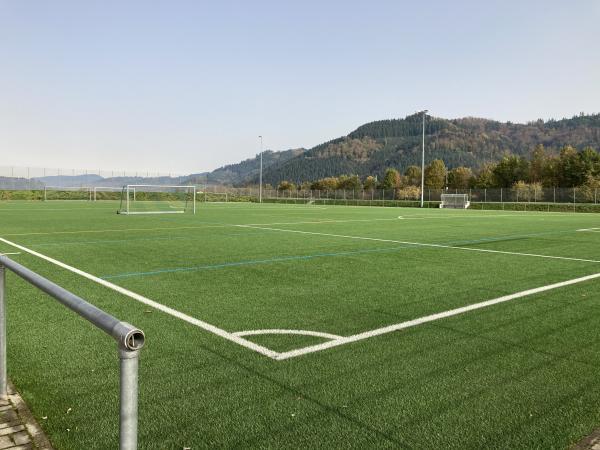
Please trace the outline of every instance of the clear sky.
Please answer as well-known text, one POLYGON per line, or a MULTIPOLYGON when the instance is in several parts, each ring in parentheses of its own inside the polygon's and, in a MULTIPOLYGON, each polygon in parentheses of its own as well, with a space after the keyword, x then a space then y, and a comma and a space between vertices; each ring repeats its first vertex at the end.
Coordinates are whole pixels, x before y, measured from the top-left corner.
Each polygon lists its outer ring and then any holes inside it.
POLYGON ((73 167, 188 173, 208 170, 255 155, 259 150, 258 134, 264 135, 265 148, 277 150, 310 146, 346 134, 365 122, 408 115, 425 107, 439 117, 478 116, 521 123, 528 120, 569 117, 582 111, 600 112, 600 0, 382 1, 322 1, 82 0, 0 0, 0 166, 73 167))

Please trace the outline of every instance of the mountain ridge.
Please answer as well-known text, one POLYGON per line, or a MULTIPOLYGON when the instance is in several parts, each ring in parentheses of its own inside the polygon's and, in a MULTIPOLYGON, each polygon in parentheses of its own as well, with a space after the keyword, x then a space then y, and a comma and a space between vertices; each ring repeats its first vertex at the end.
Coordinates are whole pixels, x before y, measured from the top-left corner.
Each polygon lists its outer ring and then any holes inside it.
MULTIPOLYGON (((537 144, 543 144, 550 154, 557 154, 561 148, 568 145, 581 149, 588 147, 600 149, 600 114, 580 114, 569 119, 532 121, 523 124, 473 117, 450 119, 428 117, 426 123, 426 162, 435 159, 442 159, 449 168, 464 166, 478 168, 489 162, 497 162, 507 154, 529 156, 537 144)), ((345 174, 356 174, 362 177, 369 175, 382 175, 387 167, 394 167, 403 170, 410 165, 421 164, 422 115, 414 114, 401 119, 384 119, 363 124, 348 134, 320 144, 297 155, 264 168, 263 181, 273 185, 285 180, 296 183, 345 174)), ((245 180, 234 184, 257 184, 258 175, 245 180)))

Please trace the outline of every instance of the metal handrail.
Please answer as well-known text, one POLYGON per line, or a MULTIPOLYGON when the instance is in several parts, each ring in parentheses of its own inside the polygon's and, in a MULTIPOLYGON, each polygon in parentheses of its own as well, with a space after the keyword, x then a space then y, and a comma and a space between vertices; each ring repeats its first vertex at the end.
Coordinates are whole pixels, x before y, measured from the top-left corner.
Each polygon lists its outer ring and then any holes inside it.
POLYGON ((119 320, 72 293, 12 260, 5 256, 0 255, 0 397, 7 399, 6 331, 5 296, 5 267, 23 279, 54 298, 64 305, 102 330, 116 340, 118 347, 120 364, 120 450, 135 450, 137 446, 138 404, 138 379, 139 351, 144 346, 145 338, 143 331, 127 323, 119 320))

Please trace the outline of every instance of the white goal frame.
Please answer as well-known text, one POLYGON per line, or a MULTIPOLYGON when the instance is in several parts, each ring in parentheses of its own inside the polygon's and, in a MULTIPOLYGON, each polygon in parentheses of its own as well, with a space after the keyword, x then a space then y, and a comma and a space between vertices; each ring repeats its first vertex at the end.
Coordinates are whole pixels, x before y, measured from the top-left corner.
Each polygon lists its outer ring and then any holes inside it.
POLYGON ((126 208, 124 212, 120 210, 116 213, 123 215, 135 215, 158 214, 172 214, 185 213, 185 210, 165 211, 130 211, 130 192, 133 192, 134 196, 135 196, 137 188, 170 188, 185 189, 192 194, 191 203, 192 201, 192 213, 196 215, 196 198, 197 186, 193 185, 160 185, 139 184, 135 185, 124 185, 121 191, 126 193, 126 208))
POLYGON ((97 186, 93 187, 93 195, 92 200, 94 201, 98 201, 97 198, 97 192, 115 192, 119 193, 122 192, 122 187, 118 187, 100 186, 97 186))
POLYGON ((228 203, 229 201, 229 195, 231 195, 227 192, 213 192, 203 191, 205 192, 200 192, 198 193, 204 194, 204 202, 207 203, 228 203), (216 196, 223 196, 225 197, 224 201, 209 201, 207 197, 211 195, 216 196))
POLYGON ((470 205, 469 197, 468 194, 445 194, 444 192, 441 196, 441 202, 439 207, 442 208, 467 209, 470 205))

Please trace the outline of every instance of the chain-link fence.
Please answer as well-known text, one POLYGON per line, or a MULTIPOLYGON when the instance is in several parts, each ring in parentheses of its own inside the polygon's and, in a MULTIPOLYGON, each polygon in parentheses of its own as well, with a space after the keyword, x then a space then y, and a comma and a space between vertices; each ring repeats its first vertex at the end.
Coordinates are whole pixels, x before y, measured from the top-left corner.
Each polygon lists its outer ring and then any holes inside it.
POLYGON ((160 184, 178 184, 191 177, 173 173, 166 173, 145 171, 107 170, 52 168, 0 166, 0 190, 37 190, 45 187, 83 187, 90 188, 104 186, 110 186, 114 187, 137 183, 160 184))
MULTIPOLYGON (((472 209, 502 209, 559 210, 556 205, 598 205, 600 213, 600 190, 583 187, 575 188, 526 188, 461 189, 425 189, 423 201, 425 207, 438 207, 443 194, 467 194, 472 209)), ((330 190, 326 191, 316 190, 286 190, 262 189, 262 201, 272 203, 365 206, 420 206, 421 192, 418 187, 409 186, 403 188, 391 189, 330 190)), ((200 188, 199 201, 214 202, 258 201, 261 196, 258 188, 234 188, 218 186, 200 188)))
MULTIPOLYGON (((246 188, 235 188, 223 186, 207 186, 202 182, 206 179, 186 175, 140 171, 56 169, 0 166, 0 199, 48 199, 50 194, 51 198, 80 199, 115 199, 119 196, 118 189, 127 184, 196 184, 198 188, 198 202, 222 202, 259 201, 275 203, 371 206, 420 206, 421 192, 419 187, 409 186, 393 189, 317 190, 289 190, 263 189, 261 194, 258 187, 246 188)), ((467 189, 425 189, 423 199, 426 207, 438 207, 443 193, 467 194, 473 209, 513 209, 560 210, 552 205, 600 205, 600 189, 587 187, 565 188, 543 188, 538 185, 517 185, 511 188, 467 189)))

